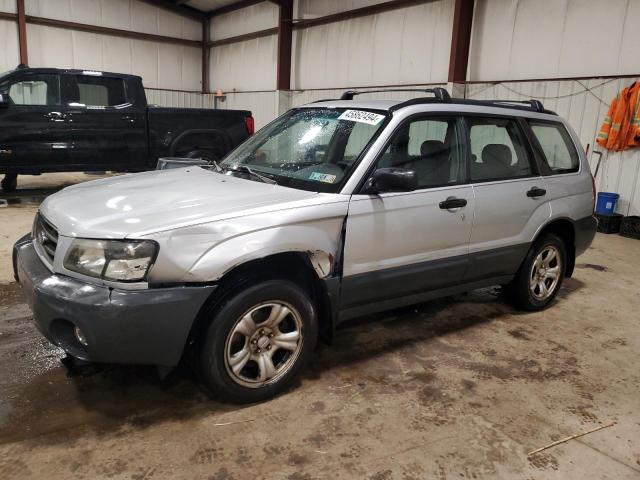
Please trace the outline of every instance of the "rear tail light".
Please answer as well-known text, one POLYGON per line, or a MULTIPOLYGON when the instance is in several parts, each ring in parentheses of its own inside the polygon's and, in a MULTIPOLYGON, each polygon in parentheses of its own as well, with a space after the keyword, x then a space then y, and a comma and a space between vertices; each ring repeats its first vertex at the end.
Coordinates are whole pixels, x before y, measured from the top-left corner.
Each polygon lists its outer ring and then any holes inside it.
POLYGON ((245 121, 249 136, 253 135, 255 132, 255 125, 254 118, 251 116, 247 116, 246 118, 245 116, 245 121))

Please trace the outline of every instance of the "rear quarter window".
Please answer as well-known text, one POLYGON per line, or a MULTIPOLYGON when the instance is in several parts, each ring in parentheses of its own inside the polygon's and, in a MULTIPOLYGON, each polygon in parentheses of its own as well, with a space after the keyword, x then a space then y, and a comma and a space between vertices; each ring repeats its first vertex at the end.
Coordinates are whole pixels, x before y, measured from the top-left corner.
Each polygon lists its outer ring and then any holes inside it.
POLYGON ((543 151, 546 163, 553 174, 571 173, 579 171, 579 157, 571 138, 564 125, 557 123, 541 122, 529 120, 529 124, 534 135, 538 141, 543 151))

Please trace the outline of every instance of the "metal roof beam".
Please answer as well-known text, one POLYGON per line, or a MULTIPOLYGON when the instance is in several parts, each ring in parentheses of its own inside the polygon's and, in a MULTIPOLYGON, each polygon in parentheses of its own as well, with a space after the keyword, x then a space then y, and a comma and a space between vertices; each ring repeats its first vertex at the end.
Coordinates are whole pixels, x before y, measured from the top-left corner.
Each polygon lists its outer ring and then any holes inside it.
POLYGON ((152 5, 195 20, 201 21, 207 17, 206 13, 184 4, 185 2, 180 3, 170 0, 140 0, 152 5))

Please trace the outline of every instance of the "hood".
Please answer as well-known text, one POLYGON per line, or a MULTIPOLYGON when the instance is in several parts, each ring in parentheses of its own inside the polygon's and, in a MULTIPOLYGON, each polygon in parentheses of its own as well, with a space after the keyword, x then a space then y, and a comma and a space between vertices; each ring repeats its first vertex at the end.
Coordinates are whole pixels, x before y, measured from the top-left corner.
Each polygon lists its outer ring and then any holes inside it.
POLYGON ((317 198, 320 194, 225 175, 197 167, 147 172, 91 181, 68 187, 48 197, 41 206, 41 213, 57 227, 61 235, 90 238, 120 238, 140 236, 155 232, 249 214, 295 207, 297 202, 317 198))

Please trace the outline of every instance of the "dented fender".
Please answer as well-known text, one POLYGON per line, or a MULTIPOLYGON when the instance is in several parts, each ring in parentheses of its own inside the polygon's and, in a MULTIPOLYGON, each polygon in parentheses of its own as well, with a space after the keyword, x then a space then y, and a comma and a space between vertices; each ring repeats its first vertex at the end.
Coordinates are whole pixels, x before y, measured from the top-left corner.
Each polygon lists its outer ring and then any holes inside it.
POLYGON ((343 224, 348 208, 348 198, 343 202, 336 202, 310 208, 302 208, 251 215, 162 232, 151 237, 160 244, 159 256, 149 274, 149 282, 175 282, 194 283, 215 282, 235 268, 248 262, 281 253, 300 252, 306 255, 319 278, 326 278, 332 274, 335 261, 339 256, 343 224), (312 212, 313 218, 308 217, 312 212))

